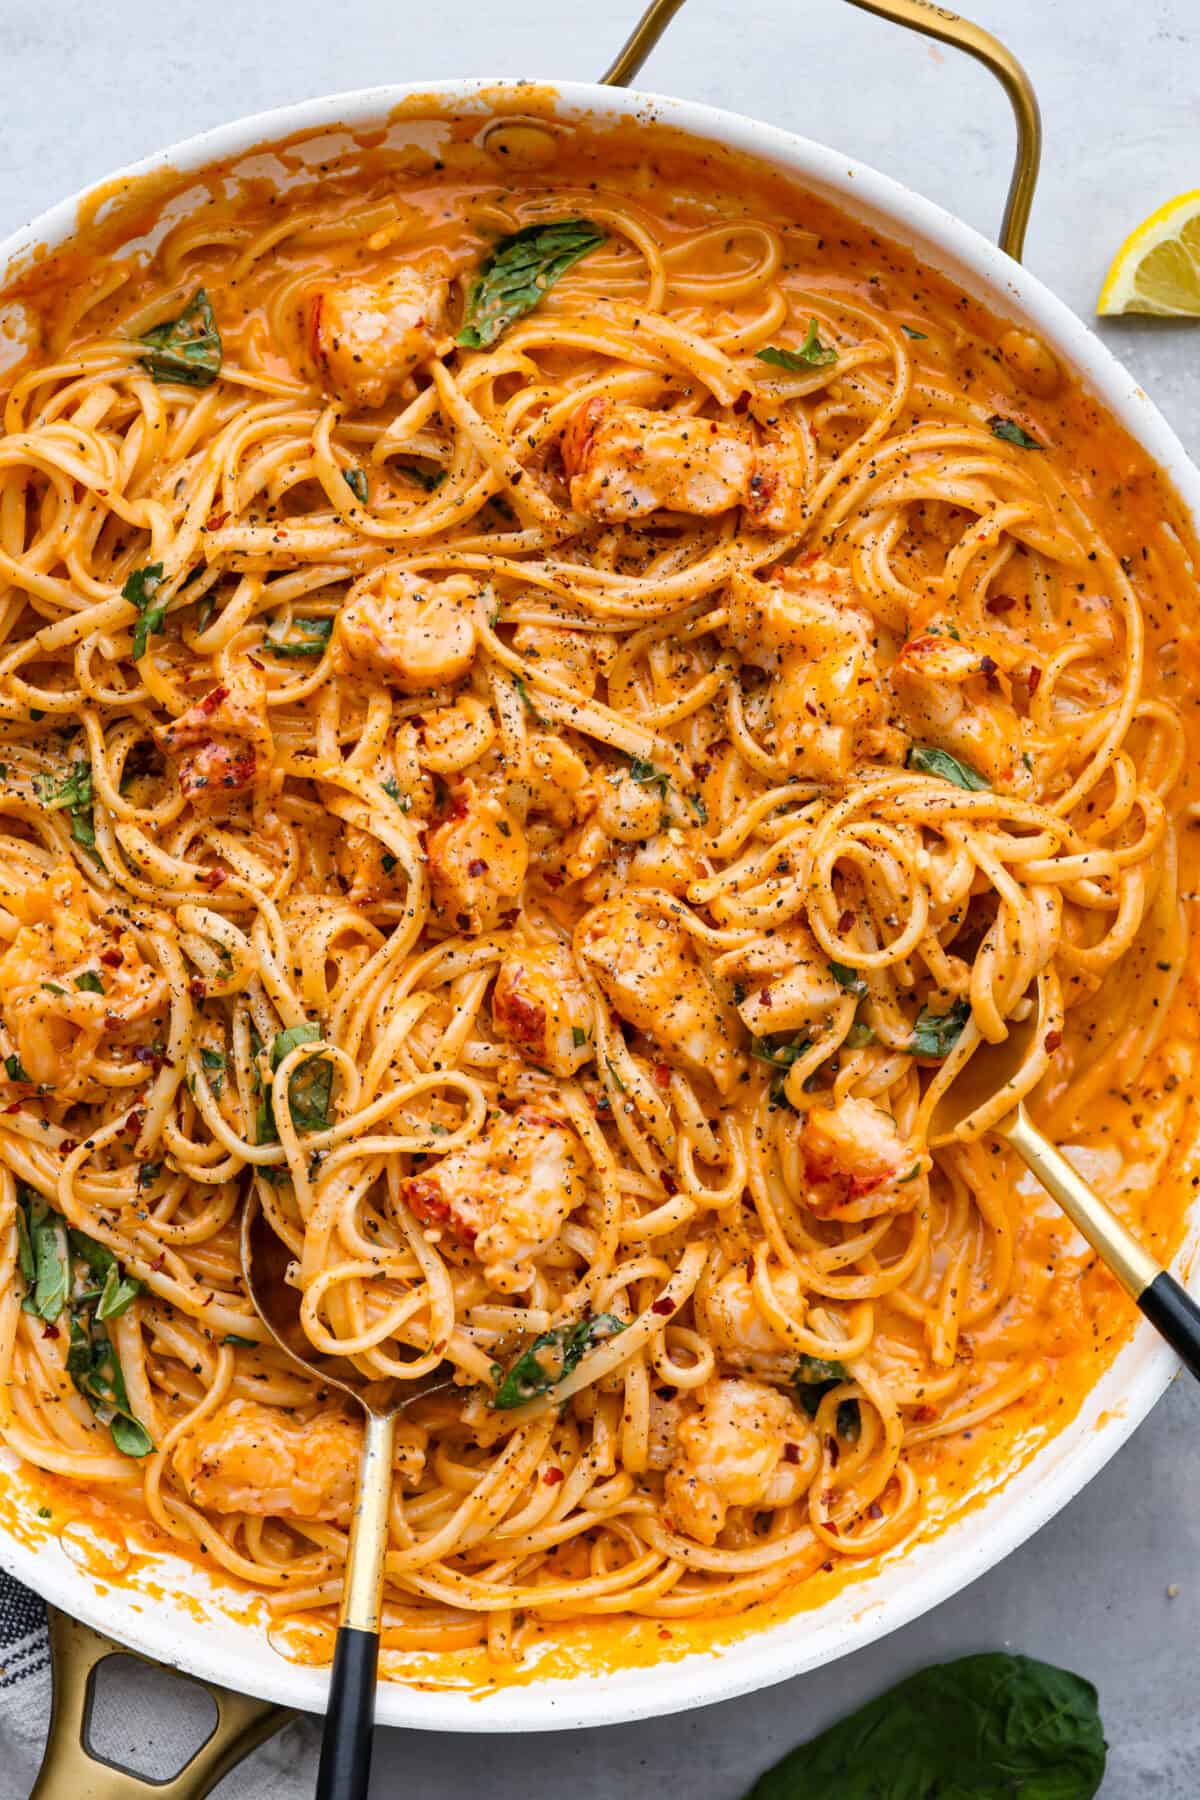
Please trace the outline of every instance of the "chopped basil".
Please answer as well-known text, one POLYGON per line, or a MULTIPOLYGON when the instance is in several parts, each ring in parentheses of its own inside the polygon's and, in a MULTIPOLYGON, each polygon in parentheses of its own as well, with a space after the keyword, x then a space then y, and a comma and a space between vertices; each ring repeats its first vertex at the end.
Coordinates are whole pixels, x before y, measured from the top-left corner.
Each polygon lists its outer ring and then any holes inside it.
POLYGON ((74 985, 77 990, 95 993, 103 995, 105 991, 102 979, 96 971, 88 970, 74 978, 74 985))
POLYGON ((605 233, 586 218, 570 218, 551 223, 530 225, 500 239, 481 264, 468 295, 464 319, 456 340, 461 347, 488 348, 515 319, 534 308, 565 271, 604 242, 605 233))
POLYGON ((922 341, 926 341, 928 334, 916 330, 905 325, 902 325, 901 329, 907 337, 913 340, 922 341))
POLYGON ((28 1083, 31 1079, 25 1069, 18 1054, 12 1053, 4 1057, 4 1067, 8 1079, 13 1082, 28 1083))
POLYGON ((397 865, 398 859, 394 854, 388 853, 384 853, 381 857, 381 866, 384 873, 391 873, 397 865))
POLYGON ((388 775, 381 783, 383 791, 391 798, 399 802, 402 797, 399 785, 394 775, 388 775))
POLYGON ((90 762, 75 761, 66 777, 57 786, 52 775, 37 776, 34 780, 35 794, 46 811, 66 810, 71 819, 71 838, 89 850, 94 850, 95 843, 93 782, 90 762))
POLYGON ((708 821, 707 808, 701 795, 688 793, 685 797, 692 808, 700 825, 706 825, 708 821))
POLYGON ((447 470, 440 468, 431 471, 414 465, 404 465, 400 471, 405 477, 428 492, 436 490, 447 479, 447 470))
POLYGON ((618 1073, 616 1068, 611 1058, 606 1055, 605 1062, 612 1080, 619 1092, 623 1093, 627 1091, 626 1085, 618 1073))
MULTIPOLYGON (((300 1131, 323 1130, 329 1128, 334 1064, 326 1057, 305 1058, 289 1079, 288 1106, 293 1125, 300 1131)), ((322 1034, 316 1025, 301 1024, 278 1033, 272 1043, 270 1062, 272 1071, 277 1070, 284 1059, 297 1046, 318 1041, 322 1034)), ((257 1143, 277 1141, 277 1132, 269 1097, 264 1094, 258 1117, 257 1143)))
POLYGON ((153 1186, 160 1177, 163 1166, 161 1162, 147 1162, 140 1165, 138 1171, 138 1189, 145 1189, 153 1186))
POLYGON ((915 1056, 940 1060, 947 1056, 957 1041, 971 1015, 970 1001, 964 998, 957 998, 947 1011, 939 1014, 924 1006, 916 1019, 908 1047, 909 1053, 915 1056))
POLYGON ((538 1336, 529 1350, 518 1357, 500 1383, 491 1403, 494 1410, 503 1410, 517 1407, 546 1392, 572 1372, 588 1348, 625 1330, 625 1324, 612 1314, 604 1313, 553 1329, 538 1336))
POLYGON ((513 684, 526 707, 536 722, 543 725, 549 722, 539 713, 529 695, 526 683, 522 676, 513 674, 513 684))
POLYGON ((988 421, 989 428, 995 437, 1025 449, 1041 450, 1044 446, 1015 422, 997 414, 990 417, 988 421))
POLYGON ((57 996, 66 996, 67 990, 57 983, 51 982, 43 982, 39 984, 43 990, 51 993, 57 996))
POLYGON ((123 1454, 138 1459, 154 1449, 153 1439, 132 1413, 119 1358, 106 1326, 89 1307, 80 1304, 71 1313, 67 1371, 77 1389, 87 1401, 98 1419, 108 1425, 114 1446, 123 1454))
POLYGON ((22 1309, 50 1324, 61 1316, 69 1296, 71 1279, 70 1249, 64 1220, 41 1194, 24 1184, 18 1184, 18 1211, 24 1218, 24 1242, 20 1247, 20 1260, 27 1287, 22 1309))
POLYGON ((220 1340, 222 1344, 232 1347, 257 1348, 259 1343, 255 1339, 232 1333, 227 1333, 220 1340))
POLYGON ((990 791, 990 785, 973 767, 934 745, 912 744, 906 758, 906 767, 946 780, 967 791, 990 791))
POLYGON ((797 350, 769 346, 755 353, 757 359, 792 372, 799 372, 810 368, 830 366, 838 361, 836 349, 822 345, 819 339, 817 321, 812 318, 804 341, 797 350))
POLYGON ((854 995, 861 996, 867 992, 866 982, 859 970, 836 961, 830 961, 829 970, 834 980, 843 988, 854 995))
POLYGON ((140 615, 133 633, 132 654, 135 661, 142 659, 147 653, 149 639, 152 633, 161 631, 165 619, 166 607, 153 604, 162 581, 164 565, 160 562, 134 570, 127 579, 122 588, 122 597, 134 605, 140 615))
POLYGON ((658 787, 661 796, 665 798, 670 785, 671 778, 667 772, 658 770, 652 762, 641 758, 632 758, 627 772, 630 780, 639 786, 658 787))
POLYGON ((213 1050, 203 1046, 200 1051, 200 1060, 203 1067, 208 1070, 221 1071, 226 1068, 226 1058, 224 1052, 213 1050))
MULTIPOLYGON (((792 1381, 800 1404, 810 1418, 815 1417, 824 1396, 832 1389, 850 1379, 849 1373, 842 1362, 801 1355, 793 1372, 792 1381)), ((855 1441, 861 1433, 861 1420, 858 1401, 851 1399, 839 1403, 836 1415, 836 1430, 838 1437, 848 1441, 855 1441)))
POLYGON ((217 379, 222 363, 222 343, 205 289, 200 286, 175 320, 163 322, 141 336, 141 341, 149 350, 140 360, 156 382, 174 382, 197 387, 207 387, 217 379))
POLYGON ((577 1026, 572 1026, 572 1039, 573 1047, 578 1048, 583 1046, 587 1041, 587 1033, 585 1029, 577 1026))
POLYGON ((121 1316, 141 1291, 141 1282, 136 1278, 122 1275, 115 1258, 106 1273, 96 1313, 97 1319, 104 1321, 121 1316))
POLYGON ((275 638, 268 634, 264 637, 262 648, 267 652, 278 657, 293 658, 317 658, 323 654, 331 639, 333 628, 333 617, 319 618, 294 618, 291 627, 299 636, 283 639, 275 638))
POLYGON ((753 1039, 750 1052, 752 1058, 767 1065, 775 1072, 770 1085, 769 1097, 772 1107, 789 1105, 786 1093, 786 1080, 788 1072, 794 1064, 811 1046, 811 1040, 800 1035, 790 1039, 774 1037, 753 1039))
POLYGON ((344 481, 361 505, 365 506, 368 502, 369 491, 367 473, 361 468, 356 467, 342 470, 344 481))
POLYGON ((932 1666, 911 1676, 790 1753, 760 1777, 744 1800, 877 1800, 940 1795, 953 1800, 999 1800, 1002 1795, 1027 1800, 1092 1800, 1102 1785, 1107 1749, 1094 1686, 1066 1670, 1005 1652, 987 1652, 932 1666))
POLYGON ((905 1185, 910 1183, 917 1179, 921 1173, 922 1164, 919 1160, 904 1176, 897 1178, 896 1185, 905 1185))

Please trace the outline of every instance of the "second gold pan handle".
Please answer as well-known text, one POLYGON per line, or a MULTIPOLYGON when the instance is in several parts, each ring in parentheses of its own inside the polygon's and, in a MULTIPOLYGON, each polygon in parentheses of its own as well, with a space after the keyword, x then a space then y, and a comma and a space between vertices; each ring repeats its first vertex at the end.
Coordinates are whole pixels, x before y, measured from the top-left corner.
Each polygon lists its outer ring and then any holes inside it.
MULTIPOLYGON (((1017 135, 1014 165, 999 237, 1000 247, 1017 262, 1021 259, 1029 214, 1040 165, 1041 123, 1037 99, 1029 77, 1018 59, 991 33, 930 0, 849 0, 850 4, 957 47, 985 65, 1004 87, 1013 109, 1017 135)), ((652 0, 602 81, 607 85, 626 86, 632 81, 680 8, 684 0, 652 0)))
POLYGON ((30 1800, 182 1800, 201 1800, 229 1770, 293 1716, 289 1711, 202 1682, 216 1704, 218 1717, 209 1737, 174 1777, 155 1782, 100 1760, 88 1749, 87 1730, 95 1672, 110 1655, 134 1653, 52 1608, 49 1613, 53 1676, 53 1698, 46 1751, 30 1800))

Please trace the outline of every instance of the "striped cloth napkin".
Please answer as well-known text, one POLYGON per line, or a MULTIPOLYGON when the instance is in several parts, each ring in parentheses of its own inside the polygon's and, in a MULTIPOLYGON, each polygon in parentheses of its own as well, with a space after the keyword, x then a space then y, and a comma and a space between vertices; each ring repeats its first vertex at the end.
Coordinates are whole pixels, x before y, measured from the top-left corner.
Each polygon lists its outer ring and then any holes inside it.
MULTIPOLYGON (((152 1780, 169 1779, 206 1734, 205 1720, 211 1720, 211 1706, 192 1685, 150 1670, 138 1661, 122 1659, 102 1673, 91 1729, 92 1742, 106 1757, 152 1780)), ((50 1709, 51 1679, 45 1609, 42 1601, 0 1569, 0 1800, 28 1800, 43 1754, 50 1709)), ((294 1800, 313 1790, 319 1728, 309 1720, 293 1721, 220 1784, 221 1800, 294 1800)))

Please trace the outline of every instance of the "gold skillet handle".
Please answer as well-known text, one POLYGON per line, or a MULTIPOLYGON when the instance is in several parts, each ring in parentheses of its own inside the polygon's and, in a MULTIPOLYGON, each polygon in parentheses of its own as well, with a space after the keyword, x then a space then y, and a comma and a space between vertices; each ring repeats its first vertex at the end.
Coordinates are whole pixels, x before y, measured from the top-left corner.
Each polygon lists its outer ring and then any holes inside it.
MULTIPOLYGON (((1015 160, 999 237, 1000 247, 1016 261, 1021 259, 1029 213, 1040 164, 1042 125, 1035 91, 1023 66, 999 40, 987 31, 930 0, 849 0, 850 4, 957 47, 985 65, 1004 87, 1013 109, 1017 134, 1015 160)), ((601 79, 606 85, 625 86, 633 80, 684 0, 652 0, 617 57, 601 79)))
POLYGON ((53 1672, 53 1698, 46 1752, 29 1800, 164 1800, 201 1800, 229 1770, 294 1716, 289 1711, 201 1682, 217 1706, 217 1719, 211 1735, 174 1777, 164 1782, 146 1779, 94 1757, 87 1746, 87 1732, 96 1668, 112 1654, 136 1654, 54 1609, 48 1610, 53 1672))

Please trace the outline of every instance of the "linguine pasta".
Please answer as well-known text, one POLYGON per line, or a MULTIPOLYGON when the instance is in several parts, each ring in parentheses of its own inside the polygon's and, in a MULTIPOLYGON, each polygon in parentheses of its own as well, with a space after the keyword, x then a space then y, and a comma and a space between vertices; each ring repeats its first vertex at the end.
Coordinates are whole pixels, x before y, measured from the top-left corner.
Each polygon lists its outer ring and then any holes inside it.
POLYGON ((214 172, 187 205, 155 205, 102 254, 80 249, 13 286, 25 351, 8 371, 0 462, 0 1390, 9 1448, 264 1593, 279 1616, 327 1618, 339 1595, 360 1425, 270 1345, 240 1283, 239 1217, 257 1203, 287 1246, 311 1346, 402 1382, 450 1363, 457 1381, 401 1421, 387 1569, 385 1643, 420 1652, 486 1644, 495 1671, 563 1622, 640 1615, 659 1622, 739 1613, 824 1571, 867 1566, 920 1529, 938 1470, 976 1434, 1032 1419, 1099 1350, 1102 1282, 1039 1210, 994 1139, 929 1145, 930 1109, 976 1049, 1037 1006, 1041 1028, 1016 1089, 1045 1085, 1053 1128, 1084 1138, 1139 1085, 1156 1095, 1158 1169, 1187 1133, 1191 1053, 1171 1003, 1187 956, 1177 849, 1188 632, 1148 668, 1157 608, 1195 606, 1192 563, 1150 473, 1040 345, 818 202, 707 167, 525 125, 514 167, 460 132, 436 168, 363 159, 279 194, 258 175, 214 172))

